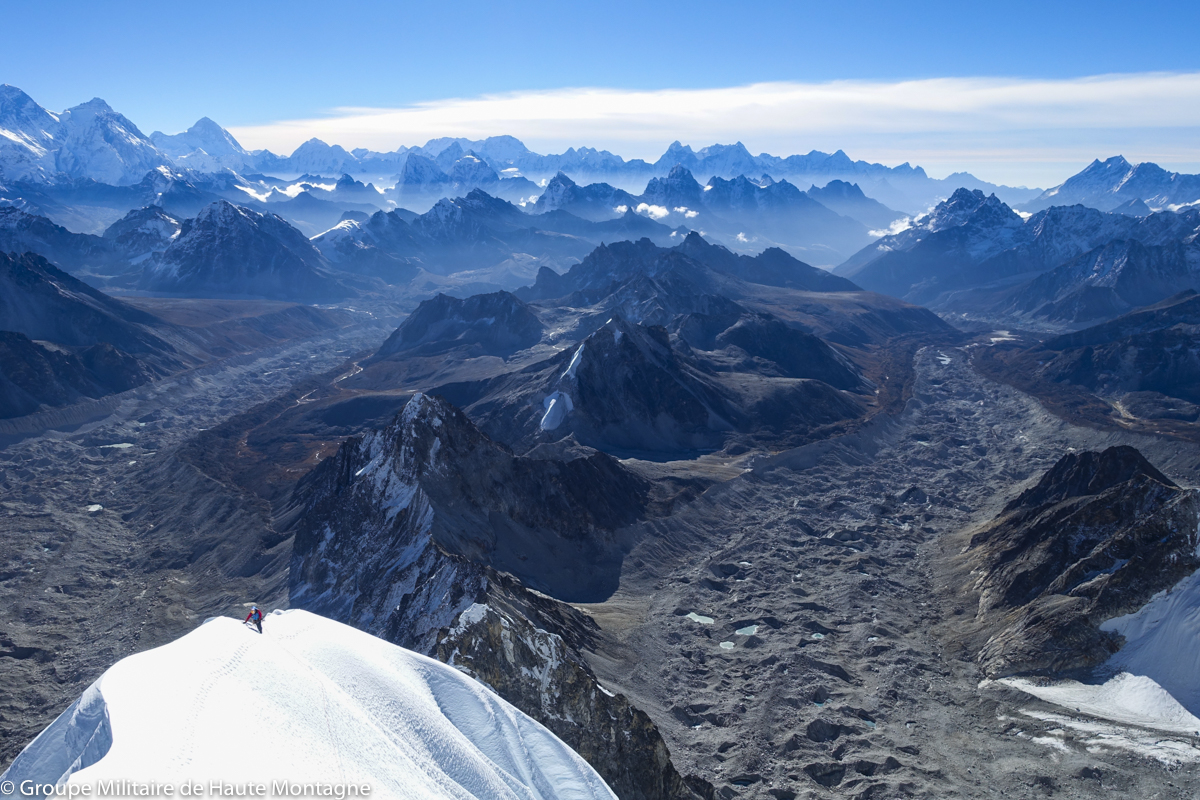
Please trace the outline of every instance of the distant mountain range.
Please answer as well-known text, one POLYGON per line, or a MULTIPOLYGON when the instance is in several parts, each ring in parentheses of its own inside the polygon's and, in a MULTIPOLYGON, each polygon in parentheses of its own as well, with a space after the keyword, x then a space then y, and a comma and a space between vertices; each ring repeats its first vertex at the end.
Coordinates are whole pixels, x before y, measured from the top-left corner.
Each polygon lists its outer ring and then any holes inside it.
POLYGON ((961 189, 905 230, 879 239, 833 270, 867 288, 941 310, 1033 319, 1064 324, 1087 323, 1114 317, 1138 306, 1155 303, 1185 288, 1200 289, 1200 208, 1186 208, 1179 213, 1164 211, 1141 217, 1099 211, 1082 205, 1054 206, 1024 218, 993 195, 961 189))
POLYGON ((16 87, 2 86, 0 100, 0 248, 39 254, 66 270, 142 290, 298 299, 347 297, 355 281, 380 279, 394 285, 420 281, 420 291, 464 294, 521 287, 547 266, 558 275, 603 243, 647 238, 656 246, 675 246, 693 230, 737 253, 789 254, 875 290, 943 311, 1069 327, 1106 319, 1188 288, 1200 288, 1196 235, 1200 210, 1200 178, 1110 157, 1046 192, 992 186, 960 173, 938 182, 910 164, 892 168, 851 160, 843 153, 780 157, 751 154, 741 143, 694 149, 676 141, 653 163, 584 148, 550 156, 535 154, 511 136, 474 140, 444 138, 387 153, 353 150, 311 139, 287 157, 246 149, 216 122, 204 117, 184 133, 147 135, 98 98, 60 113, 49 112, 16 87), (256 263, 232 252, 234 244, 251 248, 256 263), (215 208, 224 221, 207 229, 190 221, 212 222, 215 208), (928 205, 932 210, 915 218, 905 213, 928 205))
POLYGON ((1034 199, 1020 206, 1021 210, 1036 211, 1055 205, 1081 204, 1105 211, 1137 212, 1143 208, 1150 210, 1178 210, 1181 206, 1200 204, 1200 176, 1170 172, 1151 162, 1131 164, 1122 156, 1115 156, 1103 161, 1095 160, 1088 167, 1059 186, 1049 189, 1034 199))
POLYGON ((349 150, 313 138, 285 157, 266 151, 248 151, 218 124, 205 116, 182 134, 145 133, 98 98, 58 114, 45 109, 18 88, 4 85, 0 90, 0 181, 43 183, 85 178, 116 186, 137 184, 149 171, 162 166, 205 173, 229 170, 244 176, 261 173, 290 177, 301 175, 367 175, 399 185, 401 195, 418 185, 425 194, 441 183, 457 184, 462 188, 488 188, 488 183, 513 181, 498 193, 510 199, 536 194, 539 183, 560 172, 588 181, 604 181, 627 187, 642 186, 649 178, 666 175, 678 164, 703 179, 765 174, 801 185, 824 185, 835 179, 859 184, 869 195, 896 209, 920 210, 959 186, 995 191, 1011 203, 1032 200, 1040 191, 996 186, 961 173, 942 180, 931 179, 921 168, 903 164, 895 168, 851 159, 842 151, 780 157, 767 154, 752 155, 742 143, 710 146, 697 150, 675 141, 654 164, 589 148, 572 148, 559 155, 536 154, 510 135, 477 140, 444 138, 386 153, 362 149, 349 150))
POLYGON ((742 174, 731 180, 713 176, 703 187, 686 167, 676 164, 665 177, 651 178, 642 194, 635 195, 605 183, 580 186, 562 171, 550 180, 534 207, 539 213, 562 210, 593 220, 610 219, 633 210, 669 224, 699 230, 734 245, 761 248, 779 245, 815 264, 831 267, 872 240, 868 224, 857 218, 856 214, 885 227, 906 216, 866 197, 857 185, 831 181, 827 190, 819 190, 848 212, 844 217, 787 181, 775 181, 767 175, 755 182, 742 174))

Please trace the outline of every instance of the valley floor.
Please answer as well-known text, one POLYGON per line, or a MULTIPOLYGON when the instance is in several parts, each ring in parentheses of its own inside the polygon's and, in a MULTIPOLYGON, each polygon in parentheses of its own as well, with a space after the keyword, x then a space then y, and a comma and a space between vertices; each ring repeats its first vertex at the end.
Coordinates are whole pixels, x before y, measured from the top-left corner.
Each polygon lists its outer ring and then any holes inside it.
POLYGON ((620 589, 608 602, 584 607, 605 630, 607 640, 591 660, 605 686, 625 693, 659 723, 680 772, 701 774, 725 797, 1093 797, 1105 794, 1151 798, 1195 797, 1200 789, 1200 730, 1192 737, 1110 724, 996 684, 985 686, 968 650, 975 609, 956 587, 964 579, 955 557, 966 542, 962 531, 987 519, 1070 448, 1095 449, 1118 443, 1133 444, 1181 486, 1197 485, 1200 451, 1191 445, 1071 426, 1046 413, 1034 399, 981 377, 970 365, 974 347, 925 349, 917 356, 915 394, 904 413, 840 440, 822 442, 760 462, 753 471, 716 487, 672 518, 648 524, 647 536, 628 558, 620 589))
MULTIPOLYGON (((752 470, 716 486, 669 518, 646 522, 642 543, 627 557, 619 591, 606 602, 585 607, 605 632, 591 663, 607 688, 625 693, 660 725, 680 772, 707 777, 724 797, 1094 797, 1098 795, 1182 798, 1200 794, 1200 739, 1102 722, 981 679, 967 648, 975 611, 956 589, 963 530, 986 519, 1067 451, 1128 442, 1180 485, 1200 484, 1200 447, 1067 425, 1017 390, 985 379, 971 366, 973 347, 920 350, 912 398, 901 415, 874 420, 859 432, 757 461, 752 470)), ((0 765, 5 765, 96 676, 122 656, 174 639, 211 614, 237 612, 243 602, 284 603, 289 542, 259 541, 273 530, 267 502, 220 485, 176 456, 195 434, 272 397, 304 403, 301 381, 341 374, 352 357, 381 340, 380 328, 358 327, 290 344, 119 395, 106 418, 62 431, 8 434, 0 458, 0 765), (206 552, 216 532, 245 532, 246 551, 206 552)))

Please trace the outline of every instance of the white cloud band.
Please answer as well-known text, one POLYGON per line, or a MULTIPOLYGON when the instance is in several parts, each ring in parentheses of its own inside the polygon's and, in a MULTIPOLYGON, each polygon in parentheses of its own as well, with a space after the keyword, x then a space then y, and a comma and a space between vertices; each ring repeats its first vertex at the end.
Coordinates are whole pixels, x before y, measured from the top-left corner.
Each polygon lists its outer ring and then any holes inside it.
POLYGON ((896 82, 764 83, 728 88, 642 91, 592 88, 533 91, 422 103, 402 108, 341 108, 322 118, 292 120, 232 129, 245 146, 286 152, 313 136, 342 146, 387 150, 441 136, 481 137, 510 133, 541 153, 582 145, 606 148, 627 157, 655 158, 676 138, 696 145, 743 140, 753 153, 764 151, 782 155, 814 149, 847 149, 851 156, 893 163, 904 160, 967 169, 974 163, 1019 164, 1088 160, 1117 152, 1175 162, 1200 162, 1200 73, 1148 73, 1105 75, 1065 80, 986 78, 945 78, 896 82))

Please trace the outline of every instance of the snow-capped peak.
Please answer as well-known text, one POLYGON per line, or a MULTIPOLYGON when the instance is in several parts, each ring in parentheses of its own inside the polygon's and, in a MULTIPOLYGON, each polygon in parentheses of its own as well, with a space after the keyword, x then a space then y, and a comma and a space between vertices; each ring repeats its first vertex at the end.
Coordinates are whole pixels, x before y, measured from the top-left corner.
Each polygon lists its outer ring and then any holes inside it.
POLYGON ((15 760, 3 779, 90 788, 89 795, 103 794, 106 784, 179 784, 264 785, 272 796, 360 796, 458 800, 471 796, 515 800, 612 800, 616 797, 586 762, 544 727, 471 678, 446 665, 304 610, 268 614, 261 634, 231 618, 216 618, 168 645, 125 658, 112 667, 15 760))

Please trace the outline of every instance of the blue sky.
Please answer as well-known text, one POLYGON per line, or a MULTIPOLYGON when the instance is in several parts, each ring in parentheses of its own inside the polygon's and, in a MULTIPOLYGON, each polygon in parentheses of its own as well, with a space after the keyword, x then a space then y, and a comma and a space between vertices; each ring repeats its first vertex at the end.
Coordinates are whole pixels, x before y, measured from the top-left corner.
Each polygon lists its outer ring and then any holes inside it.
MULTIPOLYGON (((752 149, 782 153, 842 147, 853 156, 894 163, 908 159, 942 173, 962 167, 989 179, 1045 183, 1060 171, 1120 151, 1182 168, 1200 162, 1196 120, 1105 106, 1111 127, 1087 110, 1084 136, 1071 123, 1072 79, 1113 74, 1200 74, 1200 49, 1186 32, 1200 29, 1200 4, 1193 2, 822 3, 790 2, 586 3, 128 2, 94 3, 5 3, 0 11, 8 33, 0 53, 0 81, 19 86, 53 111, 100 95, 145 130, 179 131, 206 114, 237 133, 248 145, 286 151, 314 129, 348 147, 395 148, 442 120, 437 114, 393 118, 397 131, 329 125, 353 109, 452 108, 445 101, 497 96, 523 98, 523 110, 544 103, 526 120, 506 123, 543 150, 566 143, 607 147, 628 156, 655 156, 675 137, 703 147, 703 135, 738 137, 752 149), (597 125, 575 114, 572 125, 546 123, 579 87, 641 94, 673 90, 737 90, 748 85, 829 86, 831 81, 875 88, 858 92, 859 112, 815 127, 804 98, 778 108, 799 120, 790 136, 778 119, 764 129, 750 118, 742 134, 716 118, 739 111, 723 101, 704 109, 713 125, 686 120, 687 105, 718 95, 676 93, 677 113, 642 132, 636 119, 597 125), (1020 96, 1023 85, 1058 87, 1043 94, 1040 108, 1058 108, 1049 124, 1024 117, 997 122, 988 107, 969 125, 932 113, 926 131, 910 119, 894 127, 860 124, 893 84, 909 82, 933 98, 945 90, 940 78, 976 79, 950 87, 951 106, 973 96, 982 79, 1001 78, 1020 96), (323 120, 314 128, 279 122, 323 120)), ((1191 83, 1174 83, 1149 91, 1158 105, 1193 103, 1191 83)), ((449 115, 467 128, 447 133, 468 133, 487 122, 449 115)))

